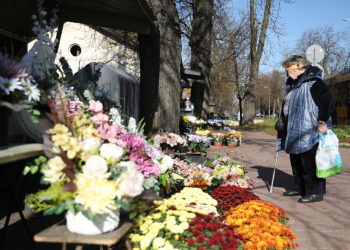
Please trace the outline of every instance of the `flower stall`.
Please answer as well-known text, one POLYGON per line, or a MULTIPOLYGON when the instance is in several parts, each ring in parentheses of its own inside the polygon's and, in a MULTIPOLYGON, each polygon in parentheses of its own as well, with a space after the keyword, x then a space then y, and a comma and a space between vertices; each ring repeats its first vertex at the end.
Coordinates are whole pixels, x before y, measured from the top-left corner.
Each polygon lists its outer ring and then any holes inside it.
POLYGON ((228 119, 202 120, 192 116, 181 117, 185 132, 182 136, 168 131, 156 135, 151 139, 145 137, 142 130, 143 124, 130 117, 127 125, 123 123, 119 110, 111 103, 105 104, 91 91, 87 89, 81 93, 71 84, 74 80, 68 66, 62 60, 60 68, 54 64, 53 51, 56 44, 45 35, 50 27, 43 26, 42 20, 46 14, 39 17, 33 17, 36 22, 39 41, 49 57, 36 53, 27 56, 20 64, 0 54, 0 105, 14 107, 6 103, 32 104, 38 101, 44 102, 50 117, 51 125, 42 135, 45 154, 35 159, 33 163, 24 168, 23 175, 34 174, 40 175, 42 188, 26 197, 25 203, 33 212, 45 215, 64 214, 67 229, 71 232, 91 237, 114 231, 127 220, 132 223, 132 228, 123 239, 126 248, 136 250, 165 249, 289 249, 297 247, 294 241, 296 237, 288 225, 288 216, 285 211, 270 203, 261 200, 253 191, 255 180, 251 178, 244 165, 230 157, 218 155, 212 159, 207 158, 206 151, 213 141, 214 146, 221 146, 226 142, 229 147, 240 146, 243 135, 233 129, 234 124, 228 119))

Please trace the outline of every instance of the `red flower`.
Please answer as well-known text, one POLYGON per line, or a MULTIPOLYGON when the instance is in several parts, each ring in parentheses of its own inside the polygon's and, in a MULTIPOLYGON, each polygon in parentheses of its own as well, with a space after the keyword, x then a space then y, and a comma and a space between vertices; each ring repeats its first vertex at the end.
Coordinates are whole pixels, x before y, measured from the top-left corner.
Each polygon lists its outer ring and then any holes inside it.
POLYGON ((187 241, 188 246, 194 246, 195 244, 195 240, 193 238, 189 238, 187 241))
POLYGON ((201 243, 205 241, 205 236, 203 235, 199 235, 196 240, 197 240, 197 242, 201 243))
POLYGON ((170 205, 169 210, 177 210, 175 206, 171 206, 170 205))

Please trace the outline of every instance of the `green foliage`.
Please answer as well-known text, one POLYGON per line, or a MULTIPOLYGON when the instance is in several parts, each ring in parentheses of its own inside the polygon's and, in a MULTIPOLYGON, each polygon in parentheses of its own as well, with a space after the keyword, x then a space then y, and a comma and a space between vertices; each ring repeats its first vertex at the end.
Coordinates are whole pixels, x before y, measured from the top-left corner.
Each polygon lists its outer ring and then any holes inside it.
POLYGON ((45 214, 58 214, 64 212, 68 208, 71 210, 75 210, 73 200, 75 196, 75 192, 63 192, 62 189, 64 184, 67 180, 64 180, 51 184, 48 189, 39 191, 39 192, 28 195, 25 201, 31 209, 35 212, 40 212, 45 211, 45 214))
POLYGON ((44 156, 40 156, 34 160, 34 164, 29 166, 26 166, 23 171, 23 175, 27 175, 28 173, 33 174, 38 173, 36 172, 40 169, 43 169, 47 167, 47 158, 44 156))

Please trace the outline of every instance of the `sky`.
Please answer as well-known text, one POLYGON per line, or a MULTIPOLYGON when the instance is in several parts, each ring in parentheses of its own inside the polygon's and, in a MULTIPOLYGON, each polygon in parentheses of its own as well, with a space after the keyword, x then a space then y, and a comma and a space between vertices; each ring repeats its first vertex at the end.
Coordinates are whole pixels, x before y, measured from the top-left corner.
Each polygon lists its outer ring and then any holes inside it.
MULTIPOLYGON (((280 62, 283 61, 283 53, 285 47, 294 48, 298 39, 300 38, 303 32, 309 29, 322 27, 330 24, 336 31, 345 30, 350 31, 350 0, 295 0, 291 3, 282 2, 279 22, 283 27, 284 36, 279 39, 281 39, 279 43, 277 42, 276 38, 272 38, 273 45, 272 54, 269 58, 267 65, 260 65, 261 72, 268 72, 275 68, 281 70, 280 62), (349 17, 349 21, 342 21, 349 17)), ((248 8, 248 0, 234 0, 233 5, 239 8, 248 8)))

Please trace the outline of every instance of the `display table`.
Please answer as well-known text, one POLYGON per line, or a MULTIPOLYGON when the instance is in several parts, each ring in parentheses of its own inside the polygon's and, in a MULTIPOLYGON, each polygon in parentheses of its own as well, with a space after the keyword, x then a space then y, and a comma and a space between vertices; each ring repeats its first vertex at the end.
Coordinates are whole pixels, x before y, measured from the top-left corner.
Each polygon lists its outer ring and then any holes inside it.
POLYGON ((58 243, 62 243, 62 250, 67 250, 67 243, 76 244, 75 250, 82 250, 84 245, 100 245, 100 249, 104 249, 105 245, 109 250, 123 237, 124 237, 131 228, 133 224, 129 222, 125 222, 121 223, 117 229, 111 232, 106 233, 97 235, 83 235, 72 233, 68 230, 64 222, 60 222, 62 223, 55 224, 44 230, 40 232, 34 236, 34 240, 37 242, 58 243))
POLYGON ((4 180, 8 188, 9 196, 9 211, 7 215, 4 227, 0 236, 0 248, 4 239, 9 223, 11 215, 11 208, 13 204, 20 215, 21 220, 30 239, 31 244, 35 247, 33 239, 25 218, 22 212, 22 210, 16 197, 16 193, 12 190, 12 186, 6 175, 6 173, 2 167, 11 167, 10 163, 26 159, 40 155, 44 153, 44 144, 25 144, 23 145, 15 146, 11 146, 3 148, 0 148, 0 173, 4 180))
POLYGON ((191 152, 179 153, 175 152, 177 153, 173 153, 175 157, 179 157, 181 159, 188 159, 192 162, 195 162, 201 164, 205 162, 207 154, 206 152, 191 152))

